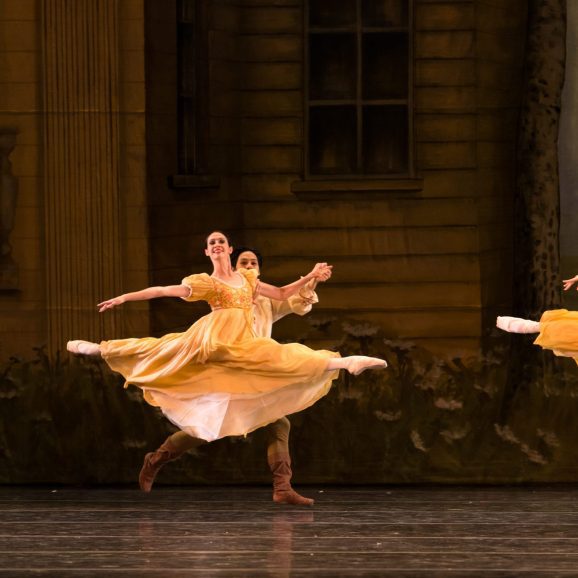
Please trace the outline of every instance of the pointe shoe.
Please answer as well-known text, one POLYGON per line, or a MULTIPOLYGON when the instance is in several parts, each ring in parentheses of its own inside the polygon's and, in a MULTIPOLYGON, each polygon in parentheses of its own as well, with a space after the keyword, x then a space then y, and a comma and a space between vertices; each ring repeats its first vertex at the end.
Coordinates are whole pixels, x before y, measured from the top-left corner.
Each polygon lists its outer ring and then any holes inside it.
POLYGON ((536 333, 540 333, 540 324, 537 322, 520 318, 508 316, 498 316, 496 322, 497 327, 507 332, 523 334, 536 333))
POLYGON ((377 369, 378 368, 387 368, 387 362, 379 358, 363 356, 350 356, 347 360, 347 364, 346 368, 349 373, 353 375, 359 375, 364 371, 371 368, 377 369))
POLYGON ((101 354, 99 345, 94 343, 82 340, 73 340, 67 342, 66 349, 70 352, 76 355, 96 356, 100 356, 101 354))

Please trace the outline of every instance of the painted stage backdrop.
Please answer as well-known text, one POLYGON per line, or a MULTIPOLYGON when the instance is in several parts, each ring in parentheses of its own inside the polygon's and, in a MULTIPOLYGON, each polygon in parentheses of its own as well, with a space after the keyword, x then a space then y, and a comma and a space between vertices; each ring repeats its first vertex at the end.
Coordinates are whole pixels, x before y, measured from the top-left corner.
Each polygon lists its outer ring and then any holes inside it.
MULTIPOLYGON (((574 360, 562 359, 553 364, 536 346, 531 353, 544 368, 540 379, 518 386, 507 381, 511 360, 509 339, 495 340, 488 354, 467 358, 442 359, 408 341, 392 341, 382 337, 379 328, 352 320, 319 318, 311 315, 312 332, 329 331, 334 323, 344 335, 339 350, 354 354, 384 355, 390 365, 386 371, 367 372, 355 378, 342 374, 328 396, 311 408, 292 417, 291 449, 297 483, 499 483, 573 481, 578 478, 578 369, 574 360)), ((145 404, 138 388, 122 389, 122 382, 99 361, 58 358, 51 363, 41 349, 32 361, 12 360, 2 368, 0 396, 0 481, 4 483, 135 483, 144 453, 158 446, 173 429, 159 411, 145 404)), ((231 438, 203 446, 196 455, 188 455, 164 468, 158 480, 165 483, 244 483, 267 482, 266 445, 262 430, 243 438, 231 438)), ((533 347, 529 336, 514 336, 529 347, 533 347)))
MULTIPOLYGON (((386 357, 390 367, 355 377, 342 374, 328 395, 307 411, 292 416, 291 447, 296 483, 509 483, 578 481, 578 365, 532 346, 532 337, 497 334, 495 315, 517 314, 535 319, 547 308, 578 308, 578 293, 561 296, 561 279, 578 273, 577 116, 577 5, 563 0, 308 0, 75 0, 2 0, 0 18, 0 483, 135 483, 144 457, 174 430, 170 423, 101 362, 72 357, 63 350, 67 339, 109 339, 181 332, 207 309, 175 300, 134 303, 99 317, 96 302, 147 286, 176 284, 186 275, 207 270, 202 241, 211 230, 227 230, 236 242, 258 247, 264 254, 263 280, 280 284, 296 278, 318 260, 335 264, 333 279, 319 288, 320 303, 304 318, 282 320, 273 332, 280 341, 299 341, 318 348, 386 357)), ((164 467, 159 483, 270 483, 262 430, 243 438, 221 440, 164 467)))

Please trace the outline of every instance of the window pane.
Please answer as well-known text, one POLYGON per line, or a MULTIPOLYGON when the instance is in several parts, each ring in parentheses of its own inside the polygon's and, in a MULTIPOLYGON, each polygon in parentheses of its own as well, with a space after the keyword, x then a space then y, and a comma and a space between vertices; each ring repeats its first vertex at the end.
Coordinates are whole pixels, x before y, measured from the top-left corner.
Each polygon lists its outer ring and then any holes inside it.
POLYGON ((309 127, 309 148, 310 174, 353 174, 356 169, 356 109, 352 106, 333 106, 331 107, 314 107, 310 108, 309 127))
POLYGON ((362 18, 363 26, 370 27, 408 27, 408 0, 362 0, 362 18))
POLYGON ((340 99, 355 98, 356 92, 356 43, 354 34, 323 34, 310 36, 309 82, 310 90, 309 98, 313 100, 326 99, 340 99))
POLYGON ((408 168, 408 123, 407 108, 400 106, 366 106, 363 110, 363 117, 364 145, 363 158, 364 172, 370 174, 407 173, 408 168))
POLYGON ((408 64, 407 33, 369 33, 363 35, 363 99, 405 99, 408 95, 408 64))
POLYGON ((179 104, 179 171, 183 174, 192 174, 197 167, 195 166, 197 154, 197 130, 195 98, 181 98, 179 104))
POLYGON ((352 26, 356 25, 356 0, 310 0, 309 5, 309 26, 314 27, 329 27, 352 26))
POLYGON ((195 88, 196 62, 196 55, 195 36, 193 28, 188 25, 181 25, 179 28, 179 58, 180 62, 179 79, 179 96, 193 96, 195 88))

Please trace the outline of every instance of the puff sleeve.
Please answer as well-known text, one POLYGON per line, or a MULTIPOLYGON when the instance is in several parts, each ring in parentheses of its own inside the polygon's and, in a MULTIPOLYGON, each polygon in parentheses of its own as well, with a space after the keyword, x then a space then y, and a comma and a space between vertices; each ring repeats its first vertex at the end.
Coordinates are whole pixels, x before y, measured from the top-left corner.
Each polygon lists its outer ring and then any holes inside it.
POLYGON ((312 287, 313 281, 311 281, 299 290, 301 291, 284 301, 271 300, 273 321, 274 322, 291 313, 302 316, 310 312, 314 304, 318 303, 318 296, 312 287))
POLYGON ((205 273, 193 274, 182 279, 181 284, 185 286, 189 289, 189 295, 186 297, 182 297, 183 300, 191 302, 201 300, 208 300, 208 299, 213 291, 213 283, 209 275, 205 273))

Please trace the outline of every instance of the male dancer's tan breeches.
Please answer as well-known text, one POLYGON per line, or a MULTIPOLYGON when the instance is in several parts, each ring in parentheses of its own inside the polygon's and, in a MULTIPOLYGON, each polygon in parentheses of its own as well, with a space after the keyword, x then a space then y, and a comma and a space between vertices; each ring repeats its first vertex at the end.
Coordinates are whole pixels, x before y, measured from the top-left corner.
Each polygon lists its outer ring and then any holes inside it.
POLYGON ((285 417, 284 417, 266 426, 267 438, 267 453, 268 457, 277 454, 289 454, 289 449, 288 445, 290 429, 290 421, 285 417))
POLYGON ((180 454, 196 448, 205 443, 205 440, 198 438, 193 437, 189 435, 182 431, 178 431, 170 436, 166 439, 165 444, 168 442, 174 451, 180 454))

